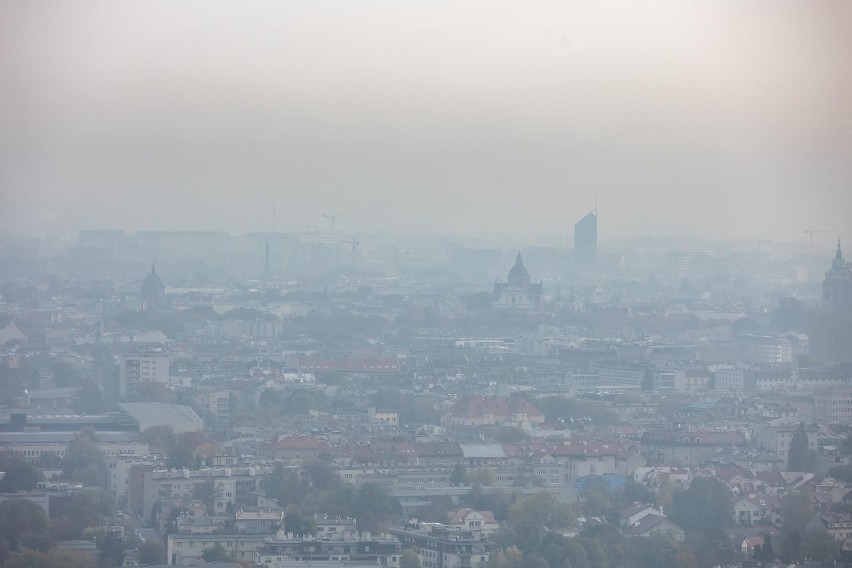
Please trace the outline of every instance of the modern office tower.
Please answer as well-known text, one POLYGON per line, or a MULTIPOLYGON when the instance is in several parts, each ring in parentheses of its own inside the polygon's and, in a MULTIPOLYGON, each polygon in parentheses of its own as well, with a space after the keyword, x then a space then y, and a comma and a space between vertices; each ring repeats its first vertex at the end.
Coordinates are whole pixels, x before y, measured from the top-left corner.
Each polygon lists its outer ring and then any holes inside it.
POLYGON ((596 210, 588 213, 585 217, 575 224, 574 233, 574 251, 575 265, 581 269, 590 269, 595 267, 597 263, 597 217, 596 210))

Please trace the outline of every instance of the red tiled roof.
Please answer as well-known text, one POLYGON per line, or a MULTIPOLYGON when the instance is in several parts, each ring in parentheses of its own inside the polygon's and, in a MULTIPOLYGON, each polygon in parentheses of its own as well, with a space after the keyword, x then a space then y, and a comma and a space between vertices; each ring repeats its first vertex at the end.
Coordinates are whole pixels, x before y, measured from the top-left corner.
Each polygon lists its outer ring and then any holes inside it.
POLYGON ((280 439, 276 446, 279 449, 294 450, 314 450, 323 451, 328 449, 328 445, 318 439, 308 436, 289 436, 280 439))
POLYGON ((484 522, 489 523, 496 523, 493 513, 490 511, 479 511, 469 508, 462 508, 446 513, 449 520, 449 524, 462 524, 470 513, 478 513, 484 517, 484 522))

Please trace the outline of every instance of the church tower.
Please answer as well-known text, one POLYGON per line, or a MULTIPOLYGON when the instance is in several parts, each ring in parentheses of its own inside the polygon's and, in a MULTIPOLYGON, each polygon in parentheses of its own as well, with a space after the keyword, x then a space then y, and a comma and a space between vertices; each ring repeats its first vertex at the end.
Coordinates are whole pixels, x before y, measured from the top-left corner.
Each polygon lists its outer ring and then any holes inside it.
POLYGON ((852 313, 852 274, 848 265, 843 257, 839 238, 836 251, 831 269, 826 272, 823 284, 823 306, 830 311, 837 313, 845 312, 852 313))
POLYGON ((165 291, 165 287, 161 280, 159 275, 156 270, 154 264, 152 263, 151 271, 147 276, 140 291, 140 297, 142 305, 142 310, 150 310, 162 307, 165 291))

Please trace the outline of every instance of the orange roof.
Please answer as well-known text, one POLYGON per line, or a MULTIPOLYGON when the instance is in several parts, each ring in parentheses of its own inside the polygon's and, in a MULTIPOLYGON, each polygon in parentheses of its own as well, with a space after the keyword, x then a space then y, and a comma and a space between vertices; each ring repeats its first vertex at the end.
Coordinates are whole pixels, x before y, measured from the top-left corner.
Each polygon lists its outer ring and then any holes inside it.
POLYGON ((328 448, 327 444, 315 438, 308 436, 289 436, 280 439, 276 446, 278 449, 297 450, 327 450, 328 448))

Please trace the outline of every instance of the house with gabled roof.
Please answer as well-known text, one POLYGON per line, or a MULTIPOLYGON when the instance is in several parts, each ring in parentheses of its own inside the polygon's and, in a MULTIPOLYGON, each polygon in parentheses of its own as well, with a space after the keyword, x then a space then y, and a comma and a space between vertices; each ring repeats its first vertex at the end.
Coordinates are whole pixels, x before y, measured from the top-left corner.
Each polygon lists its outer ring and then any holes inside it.
POLYGON ((653 513, 645 516, 629 527, 625 531, 628 536, 644 537, 655 536, 655 535, 666 536, 676 541, 681 542, 685 539, 685 532, 681 527, 670 520, 667 516, 654 514, 653 513))
POLYGON ((780 498, 776 495, 769 495, 763 494, 752 497, 747 497, 737 500, 734 506, 734 520, 737 525, 744 526, 772 525, 776 526, 780 526, 782 521, 782 506, 780 498))
POLYGON ((659 515, 663 515, 662 509, 657 509, 646 503, 634 503, 634 504, 620 511, 619 516, 620 526, 623 528, 631 527, 646 516, 652 514, 659 515))
POLYGON ((464 398, 451 406, 443 418, 445 426, 478 426, 501 425, 516 425, 524 423, 543 424, 545 420, 544 413, 523 397, 508 398, 477 395, 473 395, 464 398))
POLYGON ((269 456, 281 461, 286 464, 293 465, 297 465, 309 462, 320 457, 323 453, 330 453, 328 444, 310 436, 285 436, 276 438, 273 442, 265 446, 266 452, 269 456))
POLYGON ((461 526, 473 531, 482 531, 483 534, 489 535, 495 533, 499 528, 499 522, 495 520, 493 512, 489 511, 479 511, 469 508, 460 508, 447 513, 448 520, 448 524, 454 526, 461 526))

